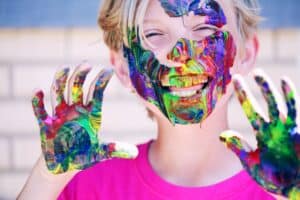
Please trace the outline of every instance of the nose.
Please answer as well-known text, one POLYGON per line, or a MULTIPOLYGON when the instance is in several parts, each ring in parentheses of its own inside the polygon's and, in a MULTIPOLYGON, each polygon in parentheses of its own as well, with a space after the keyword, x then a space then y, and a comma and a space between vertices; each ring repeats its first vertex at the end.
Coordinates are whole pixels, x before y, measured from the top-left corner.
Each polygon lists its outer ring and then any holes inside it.
POLYGON ((185 63, 192 58, 193 52, 193 46, 194 46, 192 41, 187 39, 182 38, 178 40, 175 45, 172 49, 167 55, 167 59, 173 62, 181 63, 185 63))

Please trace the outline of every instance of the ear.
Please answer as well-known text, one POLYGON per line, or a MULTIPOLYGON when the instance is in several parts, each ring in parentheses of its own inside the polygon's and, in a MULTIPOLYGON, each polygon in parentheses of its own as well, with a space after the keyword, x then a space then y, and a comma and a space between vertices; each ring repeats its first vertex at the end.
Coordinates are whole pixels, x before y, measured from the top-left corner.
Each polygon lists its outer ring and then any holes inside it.
POLYGON ((131 81, 129 75, 128 65, 121 51, 115 52, 117 51, 111 50, 110 51, 110 61, 114 69, 115 73, 120 81, 124 87, 128 88, 132 88, 131 81))
POLYGON ((249 38, 244 41, 242 53, 241 58, 241 62, 238 68, 238 73, 244 75, 244 76, 251 72, 255 65, 256 60, 258 51, 259 49, 259 43, 257 35, 254 32, 249 38))

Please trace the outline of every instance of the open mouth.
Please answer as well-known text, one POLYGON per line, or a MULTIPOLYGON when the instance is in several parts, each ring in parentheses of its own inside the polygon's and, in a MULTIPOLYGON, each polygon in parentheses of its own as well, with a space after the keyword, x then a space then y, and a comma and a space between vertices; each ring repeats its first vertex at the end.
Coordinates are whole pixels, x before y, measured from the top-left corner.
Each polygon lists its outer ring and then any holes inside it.
POLYGON ((171 77, 167 79, 166 78, 161 80, 161 84, 162 88, 163 88, 172 94, 172 95, 180 97, 191 97, 200 95, 202 90, 206 89, 209 84, 213 78, 210 76, 205 75, 201 74, 203 75, 195 75, 175 76, 171 77))

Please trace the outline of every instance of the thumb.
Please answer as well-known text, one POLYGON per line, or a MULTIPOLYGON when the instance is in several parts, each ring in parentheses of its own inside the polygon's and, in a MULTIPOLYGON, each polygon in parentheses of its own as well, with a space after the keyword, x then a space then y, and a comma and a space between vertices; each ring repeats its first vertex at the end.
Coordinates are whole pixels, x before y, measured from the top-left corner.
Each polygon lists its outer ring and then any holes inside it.
POLYGON ((252 151, 252 149, 250 146, 243 137, 242 135, 235 131, 231 130, 228 130, 221 133, 220 138, 221 142, 223 142, 227 148, 228 148, 236 154, 240 159, 245 156, 247 156, 248 152, 252 151))

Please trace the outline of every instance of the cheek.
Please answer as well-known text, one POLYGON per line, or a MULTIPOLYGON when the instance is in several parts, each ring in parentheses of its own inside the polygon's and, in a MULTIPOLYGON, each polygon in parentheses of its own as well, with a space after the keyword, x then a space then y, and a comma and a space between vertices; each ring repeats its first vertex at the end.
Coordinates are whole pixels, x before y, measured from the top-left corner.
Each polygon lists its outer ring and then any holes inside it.
POLYGON ((233 75, 237 74, 241 74, 242 73, 243 61, 244 55, 244 51, 243 47, 239 46, 237 46, 237 52, 234 62, 233 66, 230 71, 231 71, 232 76, 233 75))
POLYGON ((242 42, 239 36, 238 36, 236 31, 232 33, 233 40, 236 48, 236 55, 235 55, 233 64, 231 68, 230 69, 231 75, 237 74, 239 73, 239 69, 242 63, 242 59, 244 54, 244 47, 242 46, 242 42))
POLYGON ((174 45, 170 45, 170 48, 163 48, 157 49, 145 48, 145 50, 150 52, 154 55, 156 60, 158 60, 161 65, 172 66, 174 65, 174 63, 167 59, 167 54, 172 50, 172 46, 174 45))
POLYGON ((239 73, 239 67, 240 67, 242 63, 242 59, 244 55, 245 50, 244 49, 243 42, 240 35, 237 31, 237 29, 235 29, 231 28, 232 31, 231 32, 233 39, 235 43, 236 49, 236 55, 234 61, 234 63, 231 69, 232 75, 238 73, 239 73))
POLYGON ((230 100, 230 99, 234 92, 233 84, 231 83, 229 84, 228 84, 226 89, 226 93, 222 95, 221 99, 217 102, 216 107, 215 106, 214 110, 218 110, 220 107, 221 109, 225 107, 223 106, 226 106, 230 100))
POLYGON ((152 103, 151 103, 148 101, 147 101, 139 95, 135 95, 138 97, 139 101, 141 101, 143 105, 153 113, 155 119, 165 120, 167 119, 157 106, 156 106, 152 103))
POLYGON ((115 72, 118 78, 121 83, 125 88, 130 88, 128 89, 133 90, 133 87, 130 79, 128 67, 128 63, 126 62, 124 62, 124 64, 118 68, 115 68, 115 72))

